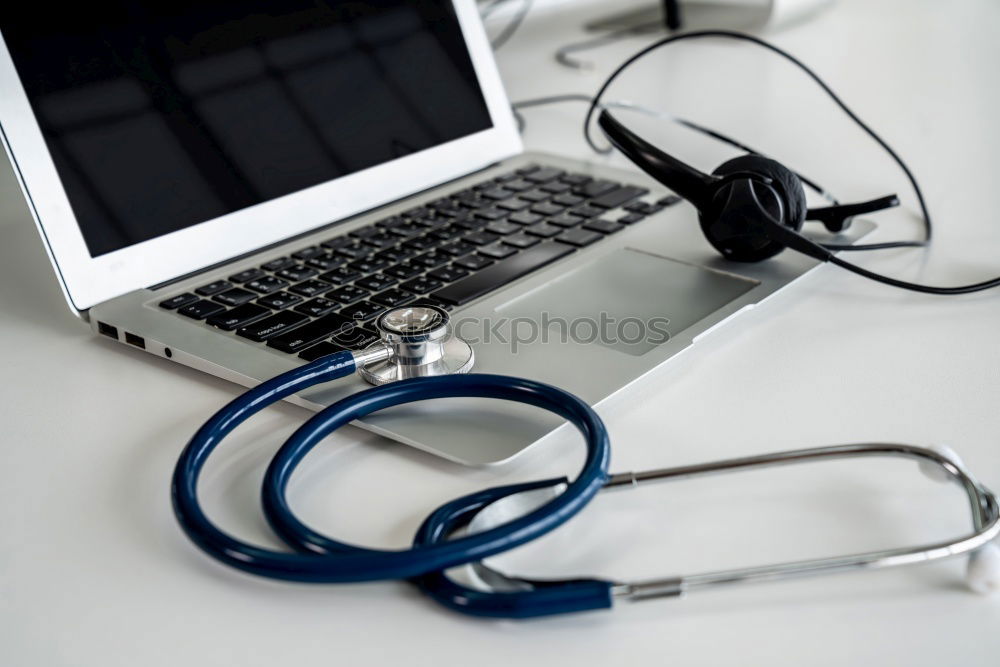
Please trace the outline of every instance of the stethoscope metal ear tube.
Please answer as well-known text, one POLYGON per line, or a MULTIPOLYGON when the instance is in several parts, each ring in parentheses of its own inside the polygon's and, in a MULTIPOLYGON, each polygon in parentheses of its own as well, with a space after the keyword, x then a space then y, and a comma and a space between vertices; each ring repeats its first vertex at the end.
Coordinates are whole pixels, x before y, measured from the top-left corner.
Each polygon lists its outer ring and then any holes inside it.
MULTIPOLYGON (((526 617, 610 607, 612 598, 639 600, 668 596, 679 596, 693 591, 732 584, 780 580, 860 569, 872 569, 919 563, 965 554, 978 555, 976 550, 998 550, 994 541, 1000 533, 1000 514, 997 497, 966 471, 956 456, 921 447, 902 444, 855 444, 796 450, 665 469, 611 475, 606 488, 626 488, 650 481, 680 480, 738 470, 862 456, 899 456, 914 459, 960 484, 969 498, 974 532, 951 541, 835 557, 636 582, 615 582, 593 579, 542 581, 517 578, 493 569, 483 563, 472 564, 474 574, 492 590, 482 590, 459 584, 443 571, 422 576, 416 582, 431 597, 450 608, 472 615, 503 617, 526 617), (561 604, 551 604, 552 592, 557 590, 561 604), (605 586, 607 595, 595 593, 605 586)), ((517 495, 539 495, 559 484, 558 479, 482 492, 474 498, 457 499, 432 514, 418 532, 415 543, 425 544, 446 538, 453 531, 466 525, 469 534, 488 529, 494 521, 512 514, 500 505, 517 502, 517 495)), ((996 553, 990 552, 989 567, 977 572, 970 568, 970 577, 978 577, 980 581, 970 581, 974 588, 994 591, 1000 584, 996 553)))
POLYGON ((437 377, 414 377, 424 373, 467 371, 471 358, 453 366, 445 348, 447 316, 441 309, 419 306, 391 310, 380 320, 383 342, 362 352, 339 352, 287 372, 246 392, 214 415, 191 439, 177 463, 172 480, 173 508, 182 528, 196 545, 221 562, 250 573, 273 578, 311 582, 346 582, 408 577, 480 559, 535 539, 560 525, 582 509, 606 482, 610 447, 606 430, 598 415, 582 400, 560 389, 531 380, 493 375, 452 375, 437 377), (578 478, 568 484, 566 493, 527 516, 463 539, 398 551, 385 551, 352 546, 314 533, 291 517, 284 495, 290 473, 310 449, 337 428, 372 412, 409 402, 446 397, 482 397, 521 402, 552 411, 571 422, 584 435, 588 453, 578 478), (412 378, 374 387, 348 397, 319 412, 292 435, 269 467, 263 492, 268 519, 286 540, 294 528, 304 531, 309 538, 303 544, 287 539, 301 553, 288 553, 260 548, 233 538, 212 523, 201 508, 197 492, 198 479, 207 458, 226 435, 252 415, 271 404, 314 385, 345 377, 355 370, 397 363, 411 368, 395 375, 412 378))

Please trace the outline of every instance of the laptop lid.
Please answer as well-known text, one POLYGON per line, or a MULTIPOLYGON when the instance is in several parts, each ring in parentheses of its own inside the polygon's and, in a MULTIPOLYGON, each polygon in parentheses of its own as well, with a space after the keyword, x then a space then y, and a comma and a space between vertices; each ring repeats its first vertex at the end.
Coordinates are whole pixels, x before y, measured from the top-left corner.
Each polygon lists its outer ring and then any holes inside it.
POLYGON ((126 292, 164 282, 456 178, 522 151, 519 137, 474 0, 376 0, 363 3, 328 0, 235 0, 211 4, 179 0, 126 0, 114 3, 71 4, 54 11, 42 2, 0 9, 0 123, 4 144, 71 306, 78 312, 126 292))

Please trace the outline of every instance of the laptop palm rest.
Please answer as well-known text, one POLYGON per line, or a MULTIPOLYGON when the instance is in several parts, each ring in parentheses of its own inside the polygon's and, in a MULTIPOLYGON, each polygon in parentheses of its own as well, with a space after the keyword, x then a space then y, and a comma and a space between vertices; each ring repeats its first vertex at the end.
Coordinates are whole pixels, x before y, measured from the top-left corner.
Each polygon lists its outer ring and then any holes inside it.
MULTIPOLYGON (((492 315, 480 316, 475 308, 455 314, 454 322, 460 333, 474 344, 477 358, 473 372, 507 374, 539 380, 568 390, 595 404, 658 364, 660 359, 640 359, 673 336, 751 290, 758 282, 632 249, 617 249, 563 274, 555 280, 495 308, 492 315)), ((563 421, 552 414, 520 404, 457 397, 397 407, 363 419, 367 427, 421 448, 430 443, 433 452, 463 463, 484 464, 504 461, 554 429, 563 421)))

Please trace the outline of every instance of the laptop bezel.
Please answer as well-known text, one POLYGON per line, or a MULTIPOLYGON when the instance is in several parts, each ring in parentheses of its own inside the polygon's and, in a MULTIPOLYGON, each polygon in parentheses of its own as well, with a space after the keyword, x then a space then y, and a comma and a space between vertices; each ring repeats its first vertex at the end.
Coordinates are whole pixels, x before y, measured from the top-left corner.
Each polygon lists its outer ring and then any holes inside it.
POLYGON ((457 178, 522 152, 520 136, 474 0, 452 0, 493 125, 489 129, 183 229, 94 258, 90 254, 2 34, 0 45, 0 136, 71 309, 82 316, 89 307, 117 296, 176 278, 245 254, 457 178))

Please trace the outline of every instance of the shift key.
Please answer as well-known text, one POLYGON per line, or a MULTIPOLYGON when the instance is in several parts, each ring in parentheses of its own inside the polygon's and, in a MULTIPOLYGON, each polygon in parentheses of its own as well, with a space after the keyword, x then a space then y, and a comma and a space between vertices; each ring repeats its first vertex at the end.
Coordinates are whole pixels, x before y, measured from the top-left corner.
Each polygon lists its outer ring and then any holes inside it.
POLYGON ((530 273, 575 251, 572 247, 559 243, 545 242, 523 251, 513 256, 498 262, 429 295, 453 305, 462 305, 468 302, 530 273))
POLYGON ((237 329, 237 335, 247 338, 253 341, 260 342, 310 320, 307 316, 291 311, 281 311, 271 316, 250 325, 237 329))
POLYGON ((295 353, 321 340, 328 338, 334 334, 345 332, 351 329, 355 325, 352 321, 340 315, 332 313, 304 325, 274 336, 268 339, 267 345, 284 352, 295 353))

